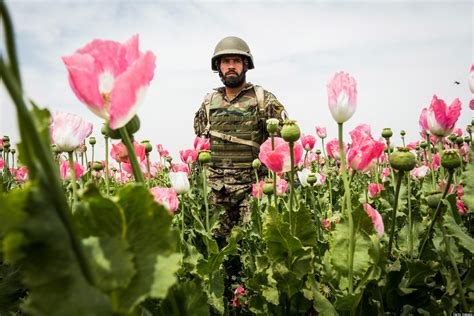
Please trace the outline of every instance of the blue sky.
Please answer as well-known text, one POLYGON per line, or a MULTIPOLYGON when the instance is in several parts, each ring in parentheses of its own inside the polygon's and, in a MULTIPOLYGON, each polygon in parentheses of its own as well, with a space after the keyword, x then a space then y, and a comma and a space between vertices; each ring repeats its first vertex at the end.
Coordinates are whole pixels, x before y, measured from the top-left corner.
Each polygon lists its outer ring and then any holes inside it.
MULTIPOLYGON (((148 139, 155 145, 161 143, 179 160, 178 150, 191 148, 194 140, 193 117, 207 92, 221 84, 217 75, 210 70, 210 59, 216 43, 228 34, 242 37, 251 46, 256 68, 247 73, 247 79, 271 91, 285 105, 290 117, 299 123, 303 133, 315 135, 315 125, 328 127, 329 140, 337 136, 337 127, 327 107, 326 83, 336 71, 348 71, 358 82, 358 110, 345 125, 346 133, 361 123, 371 124, 373 135, 378 137, 383 127, 391 127, 396 137, 403 128, 407 133, 407 141, 418 140, 418 119, 423 107, 428 107, 434 93, 449 104, 457 97, 464 103, 458 126, 464 129, 474 115, 468 106, 471 95, 467 83, 470 67, 474 60, 474 1, 363 2, 359 1, 306 2, 292 1, 197 1, 193 2, 129 1, 6 1, 11 11, 16 30, 23 80, 29 97, 52 111, 63 111, 75 113, 94 123, 99 146, 104 143, 100 136, 101 121, 76 99, 68 84, 66 71, 60 56, 69 55, 95 38, 111 39, 122 42, 139 33, 141 51, 152 50, 157 57, 157 68, 144 103, 138 111, 143 126, 136 136, 137 140, 148 139)), ((0 87, 0 134, 18 138, 13 108, 4 90, 0 87)), ((401 144, 400 138, 395 137, 396 146, 401 144)))

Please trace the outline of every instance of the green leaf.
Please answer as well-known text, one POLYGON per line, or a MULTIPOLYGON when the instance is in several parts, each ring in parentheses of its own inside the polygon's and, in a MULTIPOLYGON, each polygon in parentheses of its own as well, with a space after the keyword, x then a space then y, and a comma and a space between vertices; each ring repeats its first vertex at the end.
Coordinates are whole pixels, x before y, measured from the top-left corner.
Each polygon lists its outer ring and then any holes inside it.
POLYGON ((319 314, 324 315, 333 316, 337 316, 338 314, 336 310, 332 304, 319 290, 319 284, 314 280, 308 279, 306 283, 306 289, 303 290, 304 295, 308 300, 313 301, 313 307, 319 314))
POLYGON ((167 297, 163 301, 161 305, 161 311, 158 315, 168 316, 169 315, 188 315, 205 316, 210 314, 210 310, 209 305, 205 303, 207 299, 198 278, 193 280, 184 282, 179 282, 169 289, 167 297))
POLYGON ((474 240, 462 227, 458 225, 450 214, 446 212, 443 217, 443 225, 446 229, 449 236, 452 236, 456 240, 458 245, 464 248, 474 254, 474 240))
POLYGON ((7 221, 12 211, 28 214, 23 221, 10 222, 10 226, 3 226, 1 234, 8 240, 10 234, 20 234, 25 237, 18 243, 9 243, 8 251, 22 253, 14 263, 20 269, 22 282, 28 290, 29 295, 22 308, 26 314, 55 315, 111 315, 111 307, 107 297, 87 282, 78 264, 77 258, 72 249, 68 233, 56 214, 55 206, 49 200, 44 197, 45 193, 32 184, 25 186, 23 193, 13 193, 5 197, 0 206, 0 222, 7 221))
POLYGON ((316 246, 317 242, 317 236, 316 227, 312 215, 303 203, 300 203, 300 208, 296 213, 295 237, 299 239, 302 245, 312 247, 316 246))
POLYGON ((179 263, 182 257, 182 255, 178 253, 173 253, 167 256, 158 255, 156 266, 155 265, 154 279, 159 281, 153 283, 151 291, 151 296, 155 298, 162 298, 166 297, 167 292, 169 288, 176 282, 176 276, 175 274, 179 268, 179 263))
POLYGON ((83 240, 83 243, 94 263, 93 268, 96 278, 98 287, 106 292, 110 292, 115 289, 120 288, 125 288, 130 282, 135 272, 134 266, 132 261, 133 256, 128 250, 129 247, 127 241, 123 240, 106 237, 99 238, 91 236, 83 240))
MULTIPOLYGON (((468 166, 467 164, 466 170, 462 174, 461 179, 461 183, 463 186, 463 195, 462 199, 464 202, 466 207, 472 212, 474 209, 474 180, 473 182, 474 176, 474 159, 471 160, 468 166)), ((474 147, 471 145, 470 157, 474 157, 474 147)))

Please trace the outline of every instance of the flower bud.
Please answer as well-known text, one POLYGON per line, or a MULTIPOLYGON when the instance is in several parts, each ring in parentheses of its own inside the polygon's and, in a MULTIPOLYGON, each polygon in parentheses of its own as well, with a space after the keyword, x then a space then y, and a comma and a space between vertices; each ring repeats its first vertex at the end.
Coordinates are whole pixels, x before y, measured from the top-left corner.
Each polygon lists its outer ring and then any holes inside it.
POLYGON ((306 180, 308 184, 312 186, 313 184, 317 182, 317 178, 315 173, 310 173, 307 178, 306 180))
POLYGON ((211 160, 211 154, 209 150, 203 150, 199 152, 199 154, 198 159, 200 163, 205 164, 210 162, 211 160))
POLYGON ((462 136, 458 136, 456 139, 456 143, 458 146, 462 146, 464 142, 464 140, 462 136))
POLYGON ((151 152, 153 148, 150 142, 148 141, 150 140, 144 140, 140 143, 145 146, 145 151, 146 153, 150 153, 151 152))
POLYGON ((384 128, 382 132, 382 137, 386 139, 387 139, 393 136, 393 132, 392 132, 391 128, 384 128))
POLYGON ((16 151, 13 147, 11 150, 12 155, 13 154, 17 153, 16 152, 16 151))
POLYGON ((263 193, 267 195, 270 195, 274 193, 274 187, 272 179, 267 179, 267 180, 263 186, 263 193))
POLYGON ((427 148, 427 142, 424 140, 420 142, 420 148, 424 149, 427 148))
POLYGON ((96 171, 100 171, 103 170, 104 167, 103 166, 102 162, 98 161, 94 161, 93 166, 92 164, 92 169, 96 171))
POLYGON ((253 159, 252 165, 253 169, 257 169, 256 170, 260 168, 261 166, 261 162, 258 158, 254 160, 253 159))
POLYGON ((90 137, 89 140, 89 144, 91 145, 95 145, 96 144, 96 140, 95 137, 90 137))
POLYGON ((267 130, 270 135, 274 135, 278 130, 279 124, 279 120, 275 118, 271 118, 266 121, 267 125, 267 130))
POLYGON ((461 165, 461 160, 457 152, 457 150, 453 149, 448 149, 443 152, 443 153, 441 157, 441 165, 445 168, 449 170, 453 170, 461 165))
POLYGON ((448 136, 449 141, 454 142, 456 141, 457 135, 458 134, 452 134, 448 136))
POLYGON ((405 130, 401 130, 400 133, 400 134, 403 138, 406 134, 405 130))
POLYGON ((2 140, 4 141, 2 142, 9 142, 10 140, 9 136, 3 136, 2 140))
POLYGON ((467 145, 468 144, 471 142, 471 137, 467 136, 465 138, 464 136, 464 141, 467 145))
POLYGON ((285 120, 281 131, 281 135, 284 140, 290 143, 294 143, 295 142, 300 138, 301 132, 299 127, 294 120, 285 120))
POLYGON ((101 134, 105 137, 109 137, 108 132, 109 130, 107 126, 107 123, 104 123, 101 129, 101 134))
POLYGON ((314 152, 319 156, 321 154, 321 150, 319 149, 318 149, 314 152))
POLYGON ((4 141, 3 146, 6 152, 9 152, 10 146, 11 148, 11 143, 10 145, 9 141, 4 141))
POLYGON ((390 163, 393 169, 400 171, 409 171, 413 169, 416 165, 416 158, 414 154, 410 152, 409 148, 399 147, 397 151, 390 155, 390 163))
POLYGON ((426 200, 429 207, 433 209, 436 209, 438 204, 442 197, 442 193, 438 191, 435 191, 426 196, 426 200))
POLYGON ((116 167, 112 167, 111 169, 114 173, 115 172, 117 171, 116 167))

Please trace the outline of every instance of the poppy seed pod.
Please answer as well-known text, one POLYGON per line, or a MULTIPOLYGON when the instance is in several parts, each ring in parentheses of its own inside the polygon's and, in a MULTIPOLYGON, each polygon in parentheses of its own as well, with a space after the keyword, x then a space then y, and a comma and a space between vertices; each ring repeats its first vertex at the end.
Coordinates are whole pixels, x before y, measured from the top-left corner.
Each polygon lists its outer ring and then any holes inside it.
POLYGON ((462 146, 462 145, 464 142, 464 140, 462 136, 458 136, 456 139, 456 144, 460 146, 462 146))
POLYGON ((274 188, 273 181, 270 179, 268 179, 263 186, 263 193, 267 195, 270 195, 274 193, 274 188))
POLYGON ((435 191, 426 196, 426 200, 429 207, 433 209, 436 209, 438 204, 442 197, 442 193, 438 191, 435 191))
POLYGON ((108 134, 108 132, 109 128, 108 130, 107 126, 105 122, 101 129, 101 134, 106 137, 110 136, 108 134))
POLYGON ((93 166, 92 164, 92 169, 96 171, 100 171, 104 169, 102 162, 98 161, 94 161, 93 166))
POLYGON ((89 140, 89 144, 94 145, 96 144, 96 140, 95 137, 90 137, 89 140))
POLYGON ((206 150, 202 150, 204 151, 200 151, 199 154, 198 159, 200 163, 205 164, 210 162, 211 160, 211 156, 210 151, 206 150))
POLYGON ((393 136, 393 133, 391 129, 389 128, 384 128, 382 132, 382 137, 386 139, 387 139, 393 136))
POLYGON ((301 132, 299 127, 294 120, 285 120, 281 131, 281 135, 284 140, 290 143, 294 143, 295 142, 300 138, 301 132))
POLYGON ((278 130, 279 124, 279 120, 275 118, 271 118, 266 121, 267 123, 267 130, 270 135, 274 135, 278 130))
POLYGON ((464 136, 464 141, 467 145, 468 144, 471 142, 471 137, 467 136, 465 138, 464 136))
POLYGON ((414 154, 410 152, 409 148, 399 147, 397 151, 390 155, 390 163, 393 169, 400 171, 409 171, 413 169, 416 165, 416 158, 414 154))
POLYGON ((420 148, 424 149, 427 148, 427 142, 424 140, 420 142, 420 148))
POLYGON ((9 142, 10 140, 9 136, 5 136, 7 135, 3 136, 2 140, 4 141, 2 142, 9 142))
POLYGON ((254 160, 253 159, 252 165, 253 169, 259 169, 261 166, 261 162, 258 158, 254 160))
POLYGON ((441 157, 441 165, 445 168, 451 171, 457 168, 461 165, 461 160, 457 152, 457 150, 453 149, 449 149, 444 151, 441 157))
POLYGON ((146 153, 150 153, 151 152, 153 148, 151 144, 148 140, 144 140, 140 143, 145 146, 145 151, 146 153))
POLYGON ((400 133, 400 134, 402 137, 406 135, 406 134, 405 130, 401 130, 400 133))
POLYGON ((450 134, 448 137, 449 141, 454 142, 456 141, 457 137, 457 135, 455 134, 450 134))
POLYGON ((317 182, 317 178, 315 173, 310 173, 307 178, 306 180, 308 184, 312 185, 317 182))

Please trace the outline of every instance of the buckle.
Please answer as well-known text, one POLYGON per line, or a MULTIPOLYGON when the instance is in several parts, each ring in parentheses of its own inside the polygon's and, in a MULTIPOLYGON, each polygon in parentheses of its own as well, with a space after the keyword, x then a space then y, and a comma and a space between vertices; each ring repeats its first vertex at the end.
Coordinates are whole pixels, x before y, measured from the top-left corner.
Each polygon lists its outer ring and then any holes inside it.
POLYGON ((227 134, 223 134, 224 141, 225 140, 230 142, 232 140, 232 136, 227 134))

